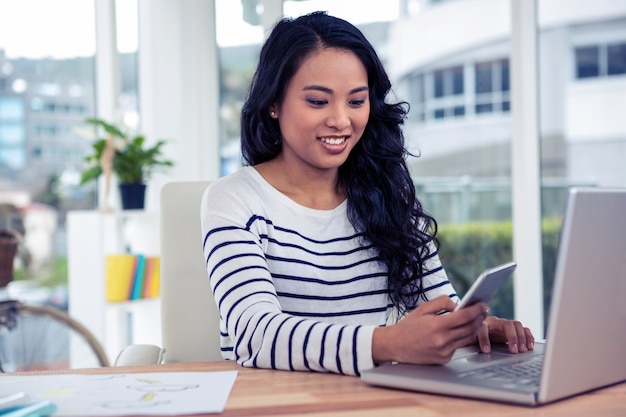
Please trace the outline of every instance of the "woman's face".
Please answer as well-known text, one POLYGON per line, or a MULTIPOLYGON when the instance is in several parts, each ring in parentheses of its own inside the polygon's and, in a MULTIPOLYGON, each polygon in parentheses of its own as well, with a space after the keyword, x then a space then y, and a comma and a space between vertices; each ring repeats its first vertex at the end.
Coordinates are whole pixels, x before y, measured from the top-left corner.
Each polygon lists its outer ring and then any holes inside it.
POLYGON ((368 122, 370 111, 368 80, 365 67, 356 55, 349 51, 332 48, 328 48, 312 54, 305 60, 288 85, 284 99, 279 108, 272 107, 273 117, 278 119, 282 136, 282 149, 280 157, 293 168, 336 169, 345 162, 349 154, 359 141, 368 122))

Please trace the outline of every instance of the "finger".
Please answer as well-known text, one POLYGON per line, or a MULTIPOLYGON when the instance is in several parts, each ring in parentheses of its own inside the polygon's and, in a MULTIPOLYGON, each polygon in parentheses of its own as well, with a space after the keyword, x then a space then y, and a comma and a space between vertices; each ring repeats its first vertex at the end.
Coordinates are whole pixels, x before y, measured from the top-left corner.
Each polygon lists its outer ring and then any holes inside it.
POLYGON ((524 328, 526 336, 526 345, 529 350, 534 350, 534 341, 535 343, 534 337, 530 329, 528 328, 524 328))
POLYGON ((511 352, 516 354, 520 352, 519 345, 519 340, 517 327, 515 321, 510 320, 505 322, 503 328, 506 340, 508 344, 510 354, 511 352))
POLYGON ((518 321, 514 321, 515 328, 518 338, 518 351, 523 352, 527 351, 527 346, 526 333, 524 328, 520 322, 518 321))
POLYGON ((489 334, 489 325, 487 321, 484 321, 482 325, 477 334, 478 344, 480 348, 483 353, 491 353, 491 344, 489 334))
POLYGON ((456 305, 448 296, 443 295, 438 297, 431 301, 421 304, 416 311, 420 311, 421 314, 438 314, 443 311, 452 311, 456 305))

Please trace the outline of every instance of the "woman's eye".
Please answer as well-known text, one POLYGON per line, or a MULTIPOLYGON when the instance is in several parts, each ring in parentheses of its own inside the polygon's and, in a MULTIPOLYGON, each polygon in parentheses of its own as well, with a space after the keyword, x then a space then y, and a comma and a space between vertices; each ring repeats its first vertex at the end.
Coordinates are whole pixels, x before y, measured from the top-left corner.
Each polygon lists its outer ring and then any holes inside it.
POLYGON ((351 106, 355 107, 359 107, 363 105, 365 103, 365 99, 354 99, 356 100, 352 100, 349 102, 351 106))
POLYGON ((326 100, 311 99, 307 99, 308 102, 314 106, 319 106, 317 107, 323 106, 328 103, 327 102, 326 100))

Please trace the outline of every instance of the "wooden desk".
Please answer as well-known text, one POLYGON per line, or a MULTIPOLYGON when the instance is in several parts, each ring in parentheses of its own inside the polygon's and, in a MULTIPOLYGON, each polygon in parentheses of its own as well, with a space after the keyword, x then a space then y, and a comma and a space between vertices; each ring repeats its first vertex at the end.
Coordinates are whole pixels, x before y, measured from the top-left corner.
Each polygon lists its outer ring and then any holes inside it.
POLYGON ((626 417, 626 383, 614 386, 537 408, 532 408, 395 390, 368 386, 355 377, 307 372, 294 372, 244 368, 232 361, 202 363, 188 363, 127 367, 21 373, 23 375, 75 373, 91 374, 182 371, 218 371, 235 370, 239 371, 236 381, 222 416, 286 417, 305 414, 311 417, 319 416, 356 417, 433 416, 520 417, 524 416, 599 417, 626 417))

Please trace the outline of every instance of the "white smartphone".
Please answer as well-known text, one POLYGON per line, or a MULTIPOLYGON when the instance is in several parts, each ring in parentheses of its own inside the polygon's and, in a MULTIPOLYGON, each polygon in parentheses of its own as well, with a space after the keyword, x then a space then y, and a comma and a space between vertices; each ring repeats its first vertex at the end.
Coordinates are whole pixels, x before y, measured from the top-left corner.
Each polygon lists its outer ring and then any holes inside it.
POLYGON ((487 270, 482 273, 473 284, 457 305, 454 311, 456 311, 475 303, 481 301, 486 303, 493 297, 500 287, 512 273, 516 267, 516 262, 512 261, 487 270))

